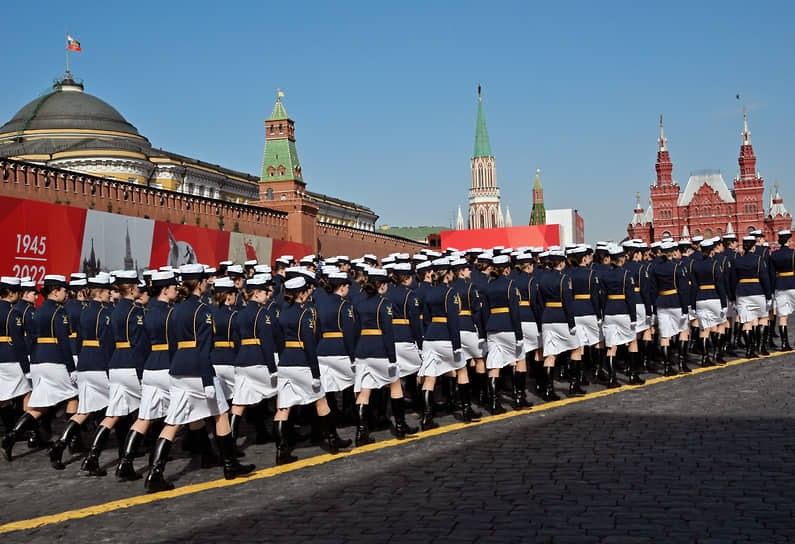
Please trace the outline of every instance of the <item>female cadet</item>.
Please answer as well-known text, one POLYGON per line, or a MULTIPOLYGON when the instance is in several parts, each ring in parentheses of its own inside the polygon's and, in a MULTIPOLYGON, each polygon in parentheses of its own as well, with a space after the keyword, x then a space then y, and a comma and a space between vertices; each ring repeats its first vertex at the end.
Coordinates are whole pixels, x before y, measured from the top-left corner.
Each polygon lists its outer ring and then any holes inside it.
POLYGON ((746 358, 758 357, 760 348, 762 355, 768 355, 767 351, 762 341, 762 327, 768 323, 768 302, 772 296, 768 268, 762 254, 755 251, 756 240, 755 236, 744 236, 743 241, 744 254, 736 258, 734 264, 731 283, 736 299, 736 307, 737 317, 742 324, 742 335, 746 345, 746 358))
MULTIPOLYGON (((531 253, 519 253, 515 258, 514 272, 511 276, 519 291, 520 298, 519 305, 525 355, 524 359, 519 360, 513 367, 513 408, 517 410, 531 406, 526 397, 526 381, 528 366, 535 363, 540 336, 538 323, 541 313, 540 296, 538 290, 538 284, 533 275, 534 263, 531 253)), ((572 369, 571 376, 576 378, 578 369, 572 369)))
POLYGON ((114 283, 118 286, 121 298, 111 314, 111 325, 115 342, 115 348, 108 364, 109 400, 106 415, 97 430, 87 457, 83 461, 81 469, 92 476, 105 476, 107 472, 99 466, 99 458, 111 431, 115 427, 121 453, 121 444, 132 422, 128 422, 129 416, 139 408, 141 399, 141 381, 144 364, 151 348, 150 342, 144 326, 144 308, 135 302, 139 295, 139 281, 135 270, 119 272, 114 283))
MULTIPOLYGON (((240 344, 234 361, 235 367, 235 384, 232 396, 234 402, 231 409, 230 419, 233 441, 238 438, 240 421, 247 408, 258 405, 264 400, 277 396, 277 369, 274 353, 279 351, 281 346, 277 344, 278 335, 273 331, 277 326, 267 306, 272 290, 272 283, 270 274, 260 274, 246 281, 248 303, 237 315, 235 323, 240 344)), ((258 408, 255 423, 258 435, 263 435, 264 415, 258 408)))
POLYGON ((108 306, 110 298, 110 276, 91 277, 87 282, 90 301, 85 309, 80 312, 79 333, 82 343, 76 371, 79 401, 77 412, 70 419, 62 435, 52 446, 49 451, 51 465, 57 470, 63 470, 65 466, 62 461, 62 455, 72 435, 77 433, 90 414, 107 408, 109 401, 109 382, 107 374, 108 364, 115 349, 113 331, 111 325, 111 311, 108 306))
POLYGON ((692 267, 692 277, 694 284, 691 289, 692 305, 695 309, 700 331, 699 335, 701 344, 701 367, 711 367, 716 363, 725 364, 720 347, 718 328, 725 320, 723 316, 727 305, 723 275, 719 261, 715 258, 714 243, 711 239, 703 241, 700 245, 702 259, 694 259, 692 267), (712 350, 710 350, 709 341, 710 337, 712 341, 712 350), (710 351, 714 354, 714 358, 710 356, 710 351))
POLYGON ((228 402, 232 401, 236 377, 234 363, 239 346, 239 332, 236 325, 236 319, 239 311, 235 304, 237 289, 233 280, 226 278, 217 278, 212 285, 214 307, 213 312, 214 329, 213 348, 211 354, 211 360, 217 377, 221 384, 222 388, 220 392, 228 402))
POLYGON ((488 392, 489 410, 492 415, 505 412, 504 408, 499 404, 497 382, 502 368, 519 360, 524 357, 524 339, 519 308, 520 296, 518 288, 507 276, 509 269, 509 256, 500 255, 493 258, 490 270, 490 280, 483 295, 483 310, 486 321, 487 352, 486 365, 488 372, 488 392))
POLYGON ((614 388, 619 387, 615 358, 619 346, 629 346, 629 354, 627 362, 630 385, 640 385, 646 382, 638 376, 639 361, 638 356, 637 335, 635 329, 637 317, 636 304, 634 300, 634 281, 632 272, 624 266, 626 258, 623 248, 616 246, 611 246, 608 250, 611 260, 610 269, 601 276, 601 280, 606 293, 607 299, 605 307, 603 328, 607 350, 607 364, 609 375, 607 388, 614 388))
POLYGON ((688 318, 688 304, 687 293, 679 287, 687 281, 683 265, 678 262, 678 247, 675 242, 669 241, 661 244, 661 260, 651 267, 649 278, 649 288, 653 298, 656 296, 655 305, 657 312, 657 323, 660 340, 660 347, 664 361, 664 376, 671 376, 677 373, 672 367, 670 349, 669 345, 672 338, 681 334, 685 335, 685 340, 680 339, 678 346, 679 356, 679 370, 684 373, 690 371, 686 363, 687 334, 689 329, 688 318))
POLYGON ((791 230, 787 229, 778 232, 778 238, 780 249, 772 253, 770 258, 771 264, 771 272, 775 273, 774 291, 777 310, 779 333, 781 337, 781 351, 792 351, 789 341, 788 332, 788 318, 795 310, 795 244, 793 243, 791 230))
MULTIPOLYGON (((58 275, 45 275, 41 292, 45 299, 33 316, 32 331, 34 338, 30 359, 30 371, 33 389, 27 407, 22 415, 7 433, 0 444, 4 457, 10 462, 14 444, 27 430, 35 428, 39 419, 47 409, 67 400, 67 413, 76 413, 78 406, 78 391, 71 373, 75 370, 74 362, 69 344, 70 324, 68 316, 63 307, 66 296, 66 277, 58 275)), ((68 426, 74 434, 78 428, 74 426, 68 426)), ((66 437, 65 443, 69 441, 71 435, 66 437)))
POLYGON ((650 345, 652 341, 652 298, 649 289, 649 283, 648 279, 650 262, 644 260, 644 251, 647 244, 636 241, 627 246, 628 258, 624 266, 632 272, 634 281, 633 298, 636 309, 637 319, 635 326, 635 330, 639 344, 639 351, 641 359, 641 369, 650 370, 650 345))
MULTIPOLYGON (((482 310, 482 303, 479 289, 472 280, 472 267, 467 260, 460 258, 452 263, 454 279, 450 285, 456 292, 459 303, 459 325, 462 351, 462 355, 469 366, 467 368, 471 383, 465 387, 469 390, 467 393, 471 398, 473 390, 479 393, 485 390, 486 382, 485 350, 486 336, 482 310)), ((470 408, 471 416, 475 418, 481 416, 470 408)))
POLYGON ((374 438, 370 438, 368 424, 368 408, 371 390, 389 386, 392 410, 397 438, 402 439, 412 431, 405 422, 405 408, 396 355, 392 321, 393 312, 391 304, 384 296, 388 289, 388 277, 386 271, 379 269, 369 269, 367 280, 362 284, 362 296, 355 305, 355 311, 360 323, 360 332, 355 351, 356 360, 354 389, 357 394, 357 427, 355 439, 356 447, 374 442, 374 438))
POLYGON ((395 337, 395 348, 400 378, 404 379, 414 405, 418 407, 420 394, 418 390, 417 378, 422 362, 421 352, 423 340, 422 307, 421 300, 410 287, 412 280, 411 266, 407 263, 398 263, 392 269, 395 284, 389 288, 385 297, 391 302, 393 310, 393 330, 395 337))
MULTIPOLYGON (((604 292, 597 273, 588 266, 590 260, 587 247, 579 246, 568 253, 569 266, 568 273, 572 281, 573 295, 573 308, 576 328, 581 346, 578 349, 583 355, 586 349, 590 349, 591 360, 596 359, 597 350, 603 346, 604 338, 600 324, 603 318, 604 306, 603 302, 604 292)), ((575 369, 570 375, 569 395, 580 395, 585 393, 581 386, 587 384, 581 354, 578 361, 572 357, 575 369)))
MULTIPOLYGON (((439 426, 433 420, 432 396, 437 377, 448 375, 458 384, 461 398, 463 420, 470 423, 475 416, 471 404, 471 390, 466 366, 467 360, 462 351, 460 328, 460 298, 456 290, 449 285, 454 276, 453 267, 449 260, 442 258, 433 261, 433 287, 426 292, 423 307, 423 314, 425 325, 422 356, 422 366, 418 374, 423 377, 423 412, 421 424, 423 430, 431 429, 439 426)), ((455 387, 448 387, 449 395, 453 398, 455 387)), ((457 262, 466 266, 466 262, 461 258, 457 262)), ((447 405, 454 405, 450 398, 447 405)))
POLYGON ((133 461, 137 450, 152 422, 161 420, 167 416, 170 398, 169 385, 169 373, 170 359, 167 335, 167 320, 178 295, 177 287, 178 283, 172 271, 153 272, 149 291, 151 296, 144 319, 144 326, 151 345, 151 350, 144 365, 141 393, 141 399, 138 418, 128 432, 121 447, 121 455, 116 471, 116 478, 121 481, 138 479, 139 475, 134 470, 133 461))
POLYGON ((300 276, 286 281, 284 285, 284 298, 285 306, 280 315, 279 324, 285 338, 284 349, 279 359, 278 378, 278 410, 274 418, 274 433, 276 437, 276 465, 292 462, 298 459, 291 454, 286 436, 287 430, 286 426, 291 407, 314 403, 319 421, 319 426, 327 442, 330 453, 334 454, 351 444, 351 440, 343 440, 338 436, 323 389, 316 348, 316 325, 313 310, 305 305, 310 292, 306 279, 300 276))
POLYGON ((4 327, 0 329, 0 415, 7 433, 12 428, 16 420, 13 403, 16 398, 23 397, 23 405, 26 409, 29 394, 32 389, 30 381, 26 376, 29 371, 28 355, 25 342, 25 332, 22 315, 14 308, 20 298, 21 283, 18 278, 3 276, 0 280, 0 318, 4 327))
MULTIPOLYGON (((35 335, 33 329, 35 306, 38 297, 37 284, 29 277, 22 277, 20 282, 21 290, 18 302, 13 307, 22 315, 22 327, 24 331, 24 343, 26 355, 25 360, 21 362, 25 376, 32 388, 32 383, 30 377, 30 356, 35 340, 35 335)), ((38 447, 44 442, 39 435, 38 424, 41 423, 43 427, 49 426, 50 413, 46 413, 44 418, 28 431, 28 448, 38 447)), ((29 392, 23 397, 23 409, 27 409, 27 404, 31 393, 29 392)))
POLYGON ((186 424, 202 429, 204 418, 212 416, 215 420, 215 433, 223 461, 224 478, 229 479, 251 472, 255 465, 241 465, 235 457, 234 445, 227 413, 228 406, 221 392, 221 386, 215 375, 210 359, 213 321, 211 308, 201 302, 200 298, 205 290, 207 282, 202 265, 192 264, 179 267, 182 283, 179 290, 183 300, 170 312, 167 323, 169 350, 171 354, 170 379, 170 399, 166 424, 155 445, 153 463, 145 482, 145 488, 150 492, 173 489, 173 484, 165 480, 163 473, 174 438, 180 426, 186 424))
POLYGON ((565 255, 561 250, 549 251, 546 257, 550 264, 551 269, 544 273, 540 279, 539 285, 541 296, 544 301, 544 310, 542 314, 542 340, 544 357, 545 381, 545 391, 542 398, 546 401, 560 400, 554 391, 554 368, 556 356, 567 351, 576 350, 581 346, 574 320, 572 282, 568 275, 563 273, 565 266, 565 255))
MULTIPOLYGON (((351 303, 346 300, 351 281, 347 273, 341 272, 332 272, 322 282, 326 296, 317 297, 317 316, 320 338, 317 348, 321 380, 328 404, 336 418, 339 414, 336 397, 336 392, 343 392, 344 396, 352 393, 354 378, 355 347, 357 338, 356 321, 351 303)), ((350 401, 350 409, 354 403, 350 401)))

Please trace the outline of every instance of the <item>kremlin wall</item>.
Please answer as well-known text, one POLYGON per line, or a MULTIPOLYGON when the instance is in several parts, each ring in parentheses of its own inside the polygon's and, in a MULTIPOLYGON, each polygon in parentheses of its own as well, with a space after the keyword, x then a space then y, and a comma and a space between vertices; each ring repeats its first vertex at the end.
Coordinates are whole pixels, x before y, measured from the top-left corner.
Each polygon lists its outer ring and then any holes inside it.
MULTIPOLYGON (((307 190, 297 153, 294 121, 287 116, 280 94, 270 117, 265 121, 266 137, 261 178, 155 148, 117 110, 100 99, 84 92, 83 84, 68 73, 53 85, 53 90, 31 101, 0 129, 0 208, 5 212, 2 222, 7 226, 0 248, 20 250, 17 236, 39 239, 59 215, 45 203, 78 210, 62 217, 83 218, 85 228, 94 223, 95 231, 84 233, 83 248, 103 230, 116 233, 117 238, 104 244, 112 257, 103 268, 121 268, 125 257, 111 247, 124 249, 124 231, 118 223, 125 218, 133 244, 159 230, 158 225, 167 225, 168 239, 174 249, 188 247, 197 255, 187 258, 210 264, 236 255, 267 262, 284 253, 358 256, 370 252, 380 257, 395 252, 413 253, 425 246, 409 239, 374 231, 378 216, 365 206, 307 190), (218 239, 212 249, 197 250, 208 239, 218 239)), ((154 261, 156 252, 150 248, 151 260, 140 247, 137 261, 141 269, 167 264, 154 261)), ((6 268, 20 260, 44 258, 17 255, 12 250, 6 268)), ((54 270, 63 273, 77 270, 78 257, 66 259, 75 263, 74 268, 54 270)))

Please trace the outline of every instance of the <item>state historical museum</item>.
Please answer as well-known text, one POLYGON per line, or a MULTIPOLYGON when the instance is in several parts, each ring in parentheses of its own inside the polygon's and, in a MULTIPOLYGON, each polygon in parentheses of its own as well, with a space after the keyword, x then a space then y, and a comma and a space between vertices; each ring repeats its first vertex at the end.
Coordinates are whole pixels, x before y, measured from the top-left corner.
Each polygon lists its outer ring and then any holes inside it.
POLYGON ((683 192, 672 175, 673 168, 668 149, 661 116, 656 167, 657 179, 650 189, 649 207, 644 211, 638 192, 635 210, 627 230, 630 238, 638 238, 648 242, 657 241, 667 237, 682 238, 701 235, 706 238, 733 233, 740 237, 755 229, 761 229, 772 243, 778 230, 791 228, 793 218, 785 208, 776 183, 775 195, 771 197, 767 211, 764 205, 764 180, 756 170, 756 158, 754 154, 745 111, 739 160, 740 170, 731 191, 719 171, 706 171, 696 172, 691 175, 683 192))

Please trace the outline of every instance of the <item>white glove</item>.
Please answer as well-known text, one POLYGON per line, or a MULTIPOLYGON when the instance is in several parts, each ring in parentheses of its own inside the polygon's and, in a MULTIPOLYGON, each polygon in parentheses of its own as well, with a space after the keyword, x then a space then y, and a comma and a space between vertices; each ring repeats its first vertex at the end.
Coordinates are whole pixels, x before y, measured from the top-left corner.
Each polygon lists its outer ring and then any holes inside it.
POLYGON ((319 393, 321 389, 321 380, 317 378, 312 380, 312 389, 314 393, 319 393))
POLYGON ((78 384, 77 383, 77 371, 72 371, 70 374, 69 378, 71 383, 74 385, 78 384))
POLYGON ((204 393, 206 398, 214 398, 215 396, 215 387, 211 385, 207 386, 204 386, 204 393))
POLYGON ((603 320, 599 319, 597 319, 597 325, 600 329, 601 328, 603 324, 603 320))
POLYGON ((576 326, 574 327, 572 327, 568 330, 570 331, 570 335, 575 336, 577 332, 576 326))
POLYGON ((72 355, 73 361, 76 366, 78 363, 78 355, 72 355))
POLYGON ((459 348, 454 350, 454 355, 457 359, 461 354, 462 352, 462 348, 459 348))

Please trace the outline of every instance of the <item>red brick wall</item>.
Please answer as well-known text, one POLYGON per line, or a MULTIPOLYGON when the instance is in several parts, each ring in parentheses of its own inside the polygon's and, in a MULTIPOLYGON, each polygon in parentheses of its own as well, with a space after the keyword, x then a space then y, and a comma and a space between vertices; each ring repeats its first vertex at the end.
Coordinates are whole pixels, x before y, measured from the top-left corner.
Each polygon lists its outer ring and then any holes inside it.
POLYGON ((383 234, 345 227, 318 223, 317 228, 317 250, 320 255, 327 257, 338 255, 346 255, 352 258, 357 258, 366 253, 372 253, 380 258, 396 252, 413 254, 424 248, 424 244, 383 234))

